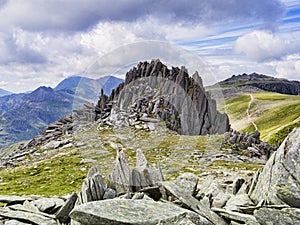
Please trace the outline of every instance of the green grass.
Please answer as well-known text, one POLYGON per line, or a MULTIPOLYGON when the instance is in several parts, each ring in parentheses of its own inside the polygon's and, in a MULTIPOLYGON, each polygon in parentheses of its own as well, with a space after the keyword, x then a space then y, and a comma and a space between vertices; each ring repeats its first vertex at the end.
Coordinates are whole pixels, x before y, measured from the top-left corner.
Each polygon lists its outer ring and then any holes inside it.
POLYGON ((87 129, 72 136, 72 140, 78 143, 86 143, 81 147, 72 147, 61 150, 41 150, 39 146, 37 152, 41 156, 28 156, 25 160, 23 164, 15 168, 9 168, 4 170, 0 170, 0 176, 3 180, 0 183, 0 195, 28 195, 33 194, 45 196, 51 196, 56 195, 61 196, 73 192, 78 192, 89 169, 94 163, 80 163, 82 159, 94 159, 101 169, 101 173, 104 178, 110 173, 115 165, 116 150, 114 146, 123 149, 127 156, 131 168, 135 167, 136 159, 136 149, 141 148, 150 165, 157 168, 159 164, 166 180, 175 180, 182 172, 191 172, 200 176, 200 183, 207 178, 201 178, 201 174, 207 172, 214 173, 218 170, 224 171, 231 170, 233 163, 225 164, 211 165, 210 161, 199 162, 199 159, 204 156, 208 156, 214 151, 221 151, 220 148, 223 137, 222 135, 194 136, 182 136, 161 128, 159 133, 151 133, 147 131, 132 128, 116 129, 107 128, 99 131, 96 126, 92 126, 87 129))
POLYGON ((231 119, 241 119, 246 117, 247 116, 246 112, 248 105, 248 103, 251 99, 249 95, 242 95, 237 97, 226 101, 225 106, 226 104, 226 111, 231 119))
POLYGON ((221 160, 215 160, 217 161, 213 161, 210 167, 212 168, 217 167, 225 167, 229 169, 236 170, 240 170, 242 169, 252 171, 256 171, 262 167, 263 167, 263 165, 255 163, 245 162, 232 162, 221 160))
POLYGON ((291 132, 292 132, 294 128, 300 127, 300 122, 295 122, 297 123, 292 123, 292 124, 287 126, 280 130, 276 133, 272 135, 271 136, 268 141, 271 145, 275 146, 279 146, 284 140, 287 135, 291 132))
MULTIPOLYGON (((255 123, 260 131, 262 140, 266 141, 270 141, 272 145, 278 146, 292 129, 299 126, 300 116, 300 96, 287 95, 269 92, 256 92, 252 93, 254 97, 254 101, 251 105, 250 110, 251 117, 255 118, 255 123)), ((247 117, 246 112, 247 107, 250 100, 250 94, 246 95, 242 95, 226 101, 226 110, 229 115, 231 121, 238 123, 243 120, 247 117)), ((253 132, 255 129, 252 123, 246 123, 244 127, 239 129, 242 131, 247 132, 253 132)))
POLYGON ((67 156, 44 160, 40 162, 13 168, 11 168, 0 171, 0 176, 2 177, 2 181, 0 184, 0 194, 3 195, 28 195, 33 194, 45 196, 51 196, 56 195, 61 196, 79 190, 86 175, 87 169, 84 165, 80 164, 81 159, 79 154, 76 152, 67 156))

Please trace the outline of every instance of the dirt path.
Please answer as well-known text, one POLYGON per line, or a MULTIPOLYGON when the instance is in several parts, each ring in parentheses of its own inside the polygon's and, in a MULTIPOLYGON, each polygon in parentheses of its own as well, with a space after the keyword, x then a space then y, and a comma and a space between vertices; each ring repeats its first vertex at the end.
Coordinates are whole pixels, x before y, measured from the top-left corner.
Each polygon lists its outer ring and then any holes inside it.
POLYGON ((246 112, 248 119, 248 121, 252 123, 255 128, 255 130, 258 130, 257 126, 254 121, 252 121, 250 112, 249 112, 251 107, 251 103, 252 104, 254 100, 254 97, 251 93, 249 94, 251 98, 248 104, 248 106, 246 112))

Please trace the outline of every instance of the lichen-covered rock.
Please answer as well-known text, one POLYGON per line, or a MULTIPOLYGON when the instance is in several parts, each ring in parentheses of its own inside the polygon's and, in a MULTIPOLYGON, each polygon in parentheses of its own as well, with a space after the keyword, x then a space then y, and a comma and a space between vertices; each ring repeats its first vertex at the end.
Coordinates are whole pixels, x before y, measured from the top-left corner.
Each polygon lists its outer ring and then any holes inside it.
POLYGON ((107 176, 108 186, 110 188, 114 189, 117 193, 117 195, 123 194, 128 192, 130 187, 131 173, 129 164, 125 154, 122 150, 117 150, 117 153, 116 164, 112 172, 112 173, 107 176))
POLYGON ((19 211, 11 210, 7 208, 0 208, 0 216, 1 216, 5 218, 14 219, 24 221, 26 221, 30 223, 37 224, 38 224, 57 225, 56 221, 52 218, 44 216, 34 213, 19 211))
POLYGON ((7 205, 14 204, 22 203, 28 200, 32 200, 32 199, 27 197, 13 196, 0 195, 0 202, 5 203, 9 204, 7 205))
POLYGON ((163 203, 153 201, 145 200, 116 199, 115 199, 87 203, 82 205, 76 206, 70 215, 72 219, 79 222, 83 225, 136 225, 141 224, 145 225, 168 224, 179 224, 186 217, 195 224, 200 225, 212 225, 212 223, 195 213, 179 207, 173 204, 163 203))
POLYGON ((176 180, 175 183, 177 186, 181 188, 188 194, 195 197, 197 193, 197 186, 199 178, 194 174, 185 172, 187 173, 185 173, 181 174, 176 180))
POLYGON ((285 204, 289 205, 293 207, 300 208, 300 127, 291 132, 289 135, 284 141, 279 148, 270 158, 264 167, 257 180, 257 183, 251 194, 251 198, 257 203, 262 199, 266 200, 266 204, 285 204))
POLYGON ((137 149, 136 153, 136 158, 137 158, 136 162, 136 166, 132 171, 132 185, 133 191, 138 191, 144 188, 149 187, 158 186, 158 183, 165 180, 164 179, 161 171, 154 168, 149 165, 147 160, 146 159, 146 158, 140 149, 137 149))
POLYGON ((106 185, 105 185, 103 177, 101 176, 99 167, 95 166, 93 166, 89 171, 87 175, 87 177, 84 181, 80 192, 78 195, 78 201, 77 199, 78 204, 86 203, 92 201, 102 200, 106 189, 106 185))
POLYGON ((300 209, 292 208, 287 208, 279 210, 280 209, 266 208, 261 208, 258 210, 254 211, 254 215, 259 223, 262 225, 293 225, 300 224, 300 209))

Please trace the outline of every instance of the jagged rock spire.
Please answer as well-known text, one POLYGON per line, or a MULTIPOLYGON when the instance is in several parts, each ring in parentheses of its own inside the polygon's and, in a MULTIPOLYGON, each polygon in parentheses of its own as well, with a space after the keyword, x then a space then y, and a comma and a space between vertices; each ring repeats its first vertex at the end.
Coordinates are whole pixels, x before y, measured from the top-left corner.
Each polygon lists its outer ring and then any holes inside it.
MULTIPOLYGON (((119 85, 105 101, 105 107, 103 107, 104 97, 100 97, 98 104, 101 109, 97 118, 108 119, 112 124, 116 118, 119 118, 120 111, 128 113, 129 118, 132 113, 141 117, 146 114, 147 117, 154 118, 165 122, 168 128, 184 135, 203 135, 208 134, 223 133, 229 130, 229 120, 226 114, 222 114, 217 111, 215 100, 211 99, 204 89, 201 78, 197 72, 190 77, 186 68, 182 66, 181 68, 173 67, 170 69, 158 59, 149 62, 140 62, 137 66, 132 68, 126 75, 125 82, 119 85), (110 111, 109 116, 106 112, 110 111), (102 115, 106 113, 106 116, 102 115)), ((125 124, 129 124, 128 120, 125 124)))

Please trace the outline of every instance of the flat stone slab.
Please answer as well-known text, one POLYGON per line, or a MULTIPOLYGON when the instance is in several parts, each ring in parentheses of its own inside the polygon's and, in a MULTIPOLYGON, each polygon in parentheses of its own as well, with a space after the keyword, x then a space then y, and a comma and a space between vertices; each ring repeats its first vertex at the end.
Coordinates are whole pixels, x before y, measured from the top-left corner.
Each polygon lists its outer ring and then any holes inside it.
POLYGON ((0 208, 0 216, 4 217, 5 218, 14 219, 18 220, 27 221, 34 224, 49 225, 57 225, 56 221, 48 217, 45 217, 37 214, 26 212, 10 210, 6 208, 0 208))
POLYGON ((30 201, 34 200, 32 199, 27 197, 13 196, 0 195, 0 202, 4 203, 13 204, 17 204, 25 202, 26 200, 30 201))
POLYGON ((194 212, 181 208, 173 204, 157 202, 145 200, 117 199, 109 199, 111 200, 106 200, 90 202, 75 207, 70 215, 72 219, 82 224, 97 225, 145 225, 166 224, 178 224, 186 217, 194 223, 198 225, 212 225, 212 223, 194 212))
MULTIPOLYGON (((30 223, 24 223, 17 220, 8 220, 10 221, 6 221, 4 225, 30 225, 30 223)), ((1 221, 0 224, 1 225, 2 225, 1 221)))

